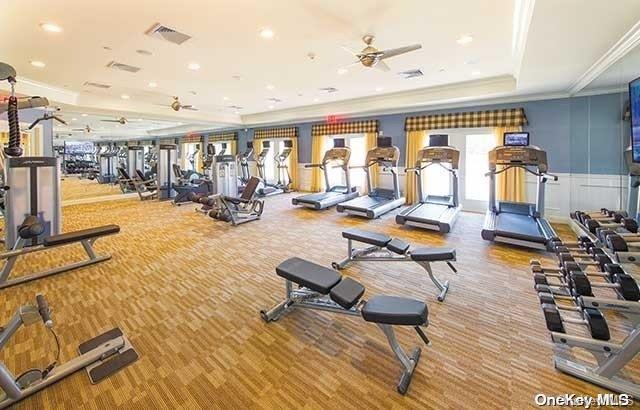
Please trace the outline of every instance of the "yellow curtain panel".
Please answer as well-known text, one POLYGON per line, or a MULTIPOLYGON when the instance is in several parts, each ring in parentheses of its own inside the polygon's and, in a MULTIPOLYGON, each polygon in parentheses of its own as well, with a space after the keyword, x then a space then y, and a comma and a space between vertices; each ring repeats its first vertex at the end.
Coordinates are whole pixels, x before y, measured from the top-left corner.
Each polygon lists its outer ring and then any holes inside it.
MULTIPOLYGON (((525 170, 518 168, 513 168, 505 172, 496 176, 496 200, 509 201, 526 202, 525 170)), ((517 132, 522 131, 522 127, 518 126, 510 126, 506 127, 498 127, 494 128, 494 135, 498 146, 503 144, 503 136, 505 132, 517 132)))
MULTIPOLYGON (((322 161, 324 153, 323 151, 325 138, 327 138, 323 135, 312 135, 312 153, 311 162, 314 164, 318 164, 322 161)), ((312 168, 311 188, 310 186, 311 192, 317 192, 322 191, 323 187, 322 171, 318 168, 312 168)))
MULTIPOLYGON (((415 161, 419 150, 423 148, 426 144, 427 138, 427 131, 408 131, 406 139, 406 154, 405 159, 407 168, 411 168, 415 165, 415 161)), ((405 195, 407 204, 412 204, 418 200, 418 195, 416 183, 417 179, 415 172, 406 172, 406 185, 404 193, 405 195)))
POLYGON ((289 159, 289 170, 292 181, 292 189, 298 191, 300 186, 298 167, 299 167, 298 162, 298 138, 292 138, 292 150, 289 159))
MULTIPOLYGON (((377 146, 377 142, 378 132, 369 132, 365 134, 367 146, 367 151, 371 150, 377 146)), ((378 165, 374 165, 369 169, 371 180, 372 186, 378 186, 378 180, 379 170, 378 165)), ((359 163, 355 165, 360 165, 359 163)))

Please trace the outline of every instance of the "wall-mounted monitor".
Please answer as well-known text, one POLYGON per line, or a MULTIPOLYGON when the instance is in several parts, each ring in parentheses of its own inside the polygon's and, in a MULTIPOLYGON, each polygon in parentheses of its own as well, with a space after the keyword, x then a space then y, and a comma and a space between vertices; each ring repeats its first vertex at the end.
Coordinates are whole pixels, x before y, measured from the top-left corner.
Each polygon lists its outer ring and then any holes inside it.
POLYGON ((270 141, 263 141, 262 145, 264 149, 265 148, 270 148, 270 141))
POLYGON ((529 132, 505 132, 504 135, 503 146, 529 146, 529 132))
POLYGON ((343 138, 336 138, 333 140, 333 144, 334 148, 344 148, 345 146, 345 139, 343 138))
POLYGON ((440 146, 448 146, 448 135, 446 134, 436 134, 432 135, 429 135, 429 146, 435 147, 440 146))
POLYGON ((246 143, 246 147, 249 149, 252 149, 253 147, 253 141, 249 141, 246 143))
POLYGON ((292 148, 293 146, 293 141, 291 140, 285 140, 284 143, 284 147, 287 148, 292 148))
POLYGON ((639 78, 629 83, 630 112, 631 132, 631 142, 633 162, 636 163, 640 163, 640 78, 639 78))
POLYGON ((392 147, 392 138, 390 137, 378 137, 377 140, 377 147, 383 148, 387 148, 392 147))

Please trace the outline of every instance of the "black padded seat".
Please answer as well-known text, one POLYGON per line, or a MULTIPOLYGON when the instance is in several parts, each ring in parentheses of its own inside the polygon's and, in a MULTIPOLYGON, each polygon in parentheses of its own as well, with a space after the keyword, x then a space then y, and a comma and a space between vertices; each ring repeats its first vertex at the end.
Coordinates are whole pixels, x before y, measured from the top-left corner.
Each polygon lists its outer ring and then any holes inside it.
POLYGON ((354 240, 360 242, 366 243, 381 247, 385 247, 392 239, 388 235, 379 233, 371 232, 355 228, 354 228, 343 231, 342 234, 343 238, 354 240))
POLYGON ((392 240, 386 245, 387 249, 395 253, 402 255, 406 254, 410 247, 410 244, 406 242, 396 238, 392 240))
POLYGON ((345 309, 351 309, 361 298, 365 291, 364 286, 358 282, 350 278, 344 278, 341 282, 331 289, 330 296, 331 299, 345 309))
POLYGON ((425 261, 429 262, 446 261, 450 261, 455 260, 456 256, 456 251, 452 248, 417 248, 411 252, 411 259, 415 261, 425 261))
POLYGON ((103 236, 119 233, 121 228, 117 225, 112 224, 99 227, 92 228, 50 236, 43 239, 44 246, 54 246, 67 244, 87 239, 91 239, 103 236))
POLYGON ((293 257, 286 260, 276 267, 276 274, 299 285, 322 294, 328 294, 333 287, 341 281, 341 275, 336 271, 314 263, 297 257, 293 257))
POLYGON ((428 310, 425 303, 417 300, 393 296, 380 295, 374 297, 367 302, 361 311, 362 316, 365 321, 384 324, 397 325, 405 325, 418 326, 423 325, 427 322, 428 310))

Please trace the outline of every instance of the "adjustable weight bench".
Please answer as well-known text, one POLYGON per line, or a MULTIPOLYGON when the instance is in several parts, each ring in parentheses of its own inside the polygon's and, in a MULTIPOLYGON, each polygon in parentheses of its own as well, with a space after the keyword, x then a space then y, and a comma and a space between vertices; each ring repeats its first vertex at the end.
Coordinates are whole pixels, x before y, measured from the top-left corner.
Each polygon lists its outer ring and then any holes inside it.
POLYGON ((417 300, 399 297, 380 295, 372 297, 368 302, 361 299, 365 291, 364 285, 350 278, 344 278, 336 271, 294 256, 284 261, 276 269, 276 273, 285 279, 286 298, 268 311, 263 310, 259 313, 265 322, 275 321, 296 308, 305 308, 321 310, 357 316, 361 315, 364 320, 376 324, 383 331, 392 350, 404 369, 397 385, 397 391, 402 394, 406 393, 419 360, 421 352, 420 347, 415 347, 409 356, 396 340, 394 326, 413 326, 416 331, 425 344, 430 345, 428 338, 420 326, 428 326, 428 310, 425 303, 417 300), (298 285, 297 290, 292 286, 298 285))
POLYGON ((456 261, 456 250, 452 248, 435 248, 423 247, 410 250, 410 244, 398 238, 392 238, 388 235, 354 228, 343 231, 342 235, 348 242, 348 247, 347 257, 341 261, 332 263, 333 268, 339 270, 343 269, 352 262, 357 261, 411 261, 415 262, 426 270, 431 280, 440 291, 437 300, 443 302, 449 289, 449 281, 443 283, 434 276, 431 266, 431 262, 445 262, 453 272, 458 273, 452 262, 456 261), (366 248, 354 248, 353 241, 372 245, 366 248))
POLYGON ((5 288, 67 271, 105 261, 110 259, 111 255, 96 255, 93 245, 98 238, 118 233, 121 228, 117 225, 108 225, 71 232, 43 237, 41 243, 26 247, 32 241, 38 238, 44 231, 44 227, 35 216, 28 216, 18 228, 18 239, 11 250, 0 252, 0 260, 6 260, 0 271, 0 289, 5 288), (11 273, 19 257, 27 254, 75 243, 80 243, 87 255, 88 259, 41 272, 10 278, 11 273))

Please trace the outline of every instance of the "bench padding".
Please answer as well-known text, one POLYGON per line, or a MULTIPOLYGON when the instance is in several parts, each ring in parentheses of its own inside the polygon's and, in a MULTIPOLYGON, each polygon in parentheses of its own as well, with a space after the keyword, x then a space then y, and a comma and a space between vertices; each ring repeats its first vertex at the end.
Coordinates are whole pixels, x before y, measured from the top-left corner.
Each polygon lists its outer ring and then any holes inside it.
POLYGON ((360 242, 367 243, 375 246, 384 247, 391 241, 391 237, 385 234, 376 233, 354 228, 343 231, 342 234, 343 238, 348 239, 354 240, 360 242))
POLYGON ((387 249, 397 254, 404 255, 409 250, 410 246, 410 244, 402 240, 395 238, 394 239, 390 241, 387 245, 387 249))
POLYGON ((344 278, 340 283, 331 289, 330 296, 331 299, 345 309, 351 309, 361 298, 365 291, 364 286, 358 282, 350 278, 344 278))
POLYGON ((362 309, 361 313, 364 320, 370 322, 394 325, 405 325, 418 326, 423 325, 427 322, 428 310, 425 303, 417 300, 393 296, 378 295, 368 301, 362 309))
POLYGON ((297 284, 322 294, 328 294, 333 287, 341 281, 341 275, 334 270, 322 266, 296 257, 294 257, 286 260, 276 267, 276 273, 280 276, 297 284))
POLYGON ((117 225, 112 224, 99 227, 92 228, 45 237, 43 241, 44 246, 54 246, 67 244, 87 239, 91 239, 103 236, 119 233, 121 228, 117 225))
POLYGON ((456 259, 456 253, 455 249, 451 248, 417 248, 411 252, 411 259, 415 261, 425 261, 429 262, 446 261, 452 261, 456 259))

